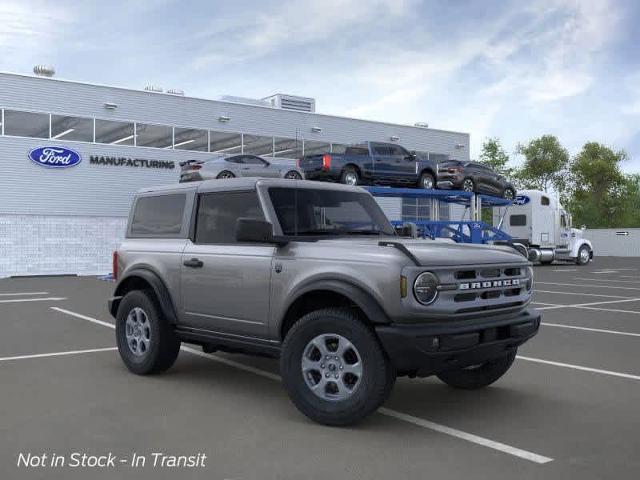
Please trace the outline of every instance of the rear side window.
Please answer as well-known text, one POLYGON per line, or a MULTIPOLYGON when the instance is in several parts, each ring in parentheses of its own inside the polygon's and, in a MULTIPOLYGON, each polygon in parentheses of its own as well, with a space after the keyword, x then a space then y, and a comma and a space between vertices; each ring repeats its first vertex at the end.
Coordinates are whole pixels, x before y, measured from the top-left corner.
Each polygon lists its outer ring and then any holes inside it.
POLYGON ((180 234, 182 227, 183 216, 186 199, 186 194, 167 194, 165 195, 139 197, 135 204, 135 208, 131 224, 131 234, 138 236, 174 236, 180 234))
POLYGON ((363 147, 357 146, 359 147, 347 147, 345 153, 347 155, 365 155, 365 156, 369 155, 369 151, 367 147, 363 147))
POLYGON ((546 206, 550 205, 550 201, 549 197, 543 196, 541 198, 541 204, 542 206, 546 206))
POLYGON ((516 215, 511 215, 510 218, 510 226, 526 226, 527 222, 527 216, 523 214, 520 214, 516 215))
POLYGON ((236 222, 238 218, 250 218, 265 219, 256 191, 249 192, 230 192, 202 194, 199 198, 195 238, 195 243, 204 244, 227 244, 236 243, 235 234, 236 222))

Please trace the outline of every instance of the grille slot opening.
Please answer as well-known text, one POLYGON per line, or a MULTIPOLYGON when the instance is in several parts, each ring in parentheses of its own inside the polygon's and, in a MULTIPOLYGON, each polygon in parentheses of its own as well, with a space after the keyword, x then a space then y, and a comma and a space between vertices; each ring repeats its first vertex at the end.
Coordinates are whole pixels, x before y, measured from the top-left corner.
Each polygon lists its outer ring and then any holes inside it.
POLYGON ((505 269, 504 274, 507 276, 519 276, 521 273, 521 268, 519 267, 515 267, 513 268, 509 268, 505 269))
POLYGON ((499 277, 501 273, 499 269, 485 269, 480 271, 480 275, 485 278, 494 278, 499 277))
POLYGON ((514 289, 509 289, 504 291, 504 296, 510 297, 511 296, 516 296, 520 295, 521 289, 519 288, 512 288, 514 289))
POLYGON ((476 299, 477 295, 476 293, 465 293, 461 294, 457 294, 454 298, 454 302, 464 302, 473 301, 476 299))
POLYGON ((462 271, 457 271, 455 274, 455 278, 460 280, 467 279, 475 279, 476 277, 476 271, 474 270, 466 270, 462 271))
POLYGON ((500 297, 501 293, 501 292, 497 290, 492 290, 494 291, 487 291, 482 293, 481 296, 482 299, 492 299, 500 297))

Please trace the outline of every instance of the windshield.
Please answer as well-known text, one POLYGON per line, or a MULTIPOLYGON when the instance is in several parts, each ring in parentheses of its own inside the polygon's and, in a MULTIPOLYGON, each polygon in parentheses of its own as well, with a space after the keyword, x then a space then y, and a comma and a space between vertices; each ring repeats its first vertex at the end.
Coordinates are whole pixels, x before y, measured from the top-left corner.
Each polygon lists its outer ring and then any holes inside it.
POLYGON ((284 235, 288 236, 311 235, 395 235, 394 230, 379 206, 371 196, 365 193, 322 189, 269 188, 269 195, 284 235))

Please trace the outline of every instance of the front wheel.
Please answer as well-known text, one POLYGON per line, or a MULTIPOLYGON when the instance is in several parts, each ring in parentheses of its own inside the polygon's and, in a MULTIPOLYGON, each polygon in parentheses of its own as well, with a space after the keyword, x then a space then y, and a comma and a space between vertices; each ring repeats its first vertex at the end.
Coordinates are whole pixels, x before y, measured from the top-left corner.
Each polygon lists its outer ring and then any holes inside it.
POLYGON ((475 186, 474 181, 470 178, 465 178, 462 184, 462 190, 466 192, 474 192, 475 190, 475 186))
POLYGON ((434 189, 436 184, 434 176, 430 173, 425 172, 421 175, 419 183, 419 188, 424 189, 434 189))
POLYGON ((295 171, 296 170, 292 170, 288 172, 284 175, 285 180, 286 179, 300 180, 303 178, 302 177, 299 172, 295 171))
POLYGON ((502 377, 510 368, 516 356, 517 350, 516 348, 503 356, 493 360, 480 364, 464 368, 443 372, 437 375, 439 379, 448 385, 455 388, 472 390, 485 387, 493 383, 502 377))
POLYGON ((582 266, 588 264, 591 259, 591 251, 588 245, 583 245, 579 248, 576 260, 577 264, 582 266))
POLYGON ((357 423, 375 411, 387 398, 395 382, 395 372, 373 331, 348 309, 328 308, 312 312, 302 317, 287 333, 281 350, 280 368, 284 386, 295 406, 310 419, 325 425, 342 426, 357 423))
POLYGON ((180 347, 180 341, 175 334, 174 329, 164 317, 158 307, 152 292, 145 290, 135 290, 126 294, 119 305, 116 317, 116 340, 120 356, 128 369, 134 373, 144 375, 162 372, 171 367, 177 358, 180 347))

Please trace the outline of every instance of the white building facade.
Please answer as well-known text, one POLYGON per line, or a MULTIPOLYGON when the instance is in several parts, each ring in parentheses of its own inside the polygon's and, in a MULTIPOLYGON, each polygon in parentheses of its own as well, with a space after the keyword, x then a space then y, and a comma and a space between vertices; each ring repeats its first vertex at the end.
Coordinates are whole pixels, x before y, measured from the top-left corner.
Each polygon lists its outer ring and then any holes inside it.
MULTIPOLYGON (((469 160, 469 134, 339 117, 299 110, 306 106, 284 101, 254 102, 209 100, 174 94, 97 85, 34 76, 0 73, 0 276, 63 274, 104 274, 110 271, 111 253, 122 238, 132 195, 137 189, 179 181, 179 161, 208 158, 217 153, 249 153, 270 157, 298 158, 302 155, 327 151, 340 152, 346 145, 364 140, 396 142, 407 148, 463 160, 469 160)), ((390 199, 382 203, 391 218, 400 218, 425 209, 390 199)))

